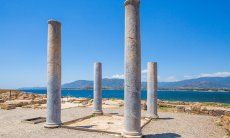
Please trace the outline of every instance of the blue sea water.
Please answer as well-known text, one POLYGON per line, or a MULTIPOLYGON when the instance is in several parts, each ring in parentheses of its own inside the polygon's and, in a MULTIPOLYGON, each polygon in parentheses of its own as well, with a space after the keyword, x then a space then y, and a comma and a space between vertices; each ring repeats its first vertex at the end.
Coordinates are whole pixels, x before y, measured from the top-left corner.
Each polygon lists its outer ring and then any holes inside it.
MULTIPOLYGON (((226 103, 230 104, 230 92, 208 92, 190 91, 158 91, 158 99, 162 100, 175 101, 195 102, 211 102, 226 103)), ((93 98, 93 90, 62 90, 62 96, 82 97, 89 98, 93 98)), ((114 98, 123 99, 124 97, 124 91, 122 90, 103 90, 102 95, 103 98, 114 98)), ((46 94, 46 90, 24 90, 22 91, 33 93, 42 94, 46 94)), ((144 100, 146 100, 146 91, 142 91, 141 94, 141 98, 144 100)))

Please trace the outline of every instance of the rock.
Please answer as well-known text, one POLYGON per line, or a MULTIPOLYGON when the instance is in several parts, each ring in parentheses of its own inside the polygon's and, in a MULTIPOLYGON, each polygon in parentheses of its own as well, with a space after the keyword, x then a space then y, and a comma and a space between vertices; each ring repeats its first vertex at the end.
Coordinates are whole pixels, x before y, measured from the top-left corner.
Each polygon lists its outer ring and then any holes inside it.
POLYGON ((37 98, 33 100, 32 99, 31 104, 45 104, 46 103, 46 99, 39 99, 37 98))
POLYGON ((86 105, 88 104, 88 101, 83 101, 81 104, 85 106, 86 105))
POLYGON ((10 101, 7 101, 4 103, 9 104, 13 104, 17 107, 21 107, 26 105, 31 104, 31 100, 14 100, 10 101))
POLYGON ((201 114, 209 114, 209 113, 208 109, 204 106, 201 106, 200 111, 201 114))
POLYGON ((191 113, 191 107, 189 106, 187 107, 185 107, 185 112, 187 113, 191 113))
POLYGON ((123 105, 123 101, 119 100, 103 100, 103 104, 108 105, 115 106, 119 107, 123 105))
POLYGON ((176 111, 179 112, 185 112, 185 106, 181 105, 177 105, 179 106, 176 106, 176 111))
POLYGON ((4 100, 2 99, 0 99, 0 103, 4 103, 4 100))
POLYGON ((219 118, 215 121, 216 125, 221 126, 222 126, 221 121, 221 119, 219 118))
POLYGON ((37 109, 40 107, 40 104, 34 104, 32 107, 32 108, 37 109))
POLYGON ((78 103, 87 102, 88 104, 89 99, 85 98, 77 98, 79 99, 74 99, 74 103, 78 103))
POLYGON ((209 115, 216 116, 220 116, 225 114, 224 111, 225 110, 216 109, 214 110, 209 111, 209 115))
POLYGON ((146 102, 143 102, 141 105, 142 110, 147 110, 147 106, 146 102))
POLYGON ((31 108, 31 105, 24 105, 26 106, 22 106, 22 108, 31 108))
POLYGON ((230 133, 230 116, 224 115, 223 116, 222 115, 220 119, 221 121, 220 123, 223 127, 224 128, 228 131, 229 135, 230 133))
POLYGON ((225 111, 225 113, 224 114, 228 116, 230 116, 230 111, 225 111))
POLYGON ((13 104, 12 104, 2 103, 4 104, 0 104, 1 109, 8 110, 15 109, 17 107, 13 104))
POLYGON ((201 112, 201 108, 202 106, 201 105, 203 104, 197 103, 191 106, 191 113, 200 114, 201 112))

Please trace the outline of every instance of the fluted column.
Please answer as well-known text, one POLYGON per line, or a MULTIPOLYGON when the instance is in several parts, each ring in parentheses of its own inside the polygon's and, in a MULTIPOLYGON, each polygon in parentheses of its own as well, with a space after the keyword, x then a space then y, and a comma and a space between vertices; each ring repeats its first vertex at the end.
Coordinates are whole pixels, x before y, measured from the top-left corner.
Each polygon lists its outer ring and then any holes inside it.
POLYGON ((124 125, 123 136, 126 137, 141 137, 141 53, 140 32, 140 19, 139 10, 140 0, 126 0, 125 3, 125 81, 124 92, 125 90, 124 99, 125 102, 124 107, 124 125))
POLYGON ((94 93, 93 108, 93 113, 99 115, 103 114, 102 109, 102 64, 100 62, 96 62, 94 65, 94 93))
POLYGON ((57 21, 53 20, 49 20, 48 23, 48 48, 47 71, 48 69, 47 76, 47 81, 48 79, 47 86, 47 101, 46 118, 46 122, 45 127, 52 128, 59 127, 61 124, 61 23, 57 21))
POLYGON ((148 62, 148 64, 147 71, 148 69, 147 76, 147 116, 151 118, 158 118, 157 107, 157 82, 158 84, 157 79, 157 63, 155 62, 148 62))

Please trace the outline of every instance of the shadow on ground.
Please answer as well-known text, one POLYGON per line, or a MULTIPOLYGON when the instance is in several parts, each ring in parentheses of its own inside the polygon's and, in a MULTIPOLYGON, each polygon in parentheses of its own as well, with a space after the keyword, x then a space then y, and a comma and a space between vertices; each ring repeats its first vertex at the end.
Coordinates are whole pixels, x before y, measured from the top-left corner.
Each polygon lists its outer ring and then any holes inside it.
POLYGON ((87 125, 85 126, 78 126, 76 127, 85 128, 91 128, 97 125, 87 125))
POLYGON ((170 120, 175 118, 167 117, 165 118, 157 118, 157 120, 170 120))
POLYGON ((160 134, 154 134, 144 135, 144 138, 180 138, 181 136, 181 135, 174 133, 164 133, 160 134))
POLYGON ((110 113, 108 114, 114 115, 118 115, 120 113, 110 113))

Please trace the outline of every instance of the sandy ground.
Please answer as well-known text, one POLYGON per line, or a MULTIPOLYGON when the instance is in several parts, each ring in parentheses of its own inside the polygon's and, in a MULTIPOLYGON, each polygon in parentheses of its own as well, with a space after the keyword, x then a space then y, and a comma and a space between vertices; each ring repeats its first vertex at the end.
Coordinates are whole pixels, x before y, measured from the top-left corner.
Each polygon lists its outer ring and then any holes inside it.
MULTIPOLYGON (((190 138, 222 138, 226 136, 226 132, 219 126, 218 127, 215 123, 216 118, 211 116, 197 115, 190 115, 182 113, 159 112, 160 119, 150 122, 142 131, 144 136, 150 138, 150 137, 157 138, 173 138, 177 137, 190 138)), ((103 138, 111 138, 116 137, 112 135, 93 132, 87 132, 62 128, 54 129, 47 129, 43 127, 44 123, 34 125, 32 124, 22 123, 21 120, 41 116, 45 116, 45 110, 37 109, 38 110, 22 108, 18 108, 16 109, 7 111, 7 110, 0 110, 0 138, 28 138, 33 137, 40 138, 53 138, 51 137, 60 138, 69 138, 73 137, 86 138, 98 137, 103 138)), ((91 108, 79 107, 67 109, 62 110, 62 120, 63 122, 86 116, 91 114, 91 108)), ((104 113, 117 113, 122 114, 123 109, 122 107, 117 109, 104 109, 104 113)), ((142 112, 143 116, 145 115, 145 112, 142 112)))

